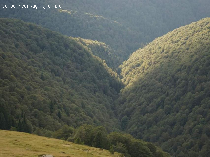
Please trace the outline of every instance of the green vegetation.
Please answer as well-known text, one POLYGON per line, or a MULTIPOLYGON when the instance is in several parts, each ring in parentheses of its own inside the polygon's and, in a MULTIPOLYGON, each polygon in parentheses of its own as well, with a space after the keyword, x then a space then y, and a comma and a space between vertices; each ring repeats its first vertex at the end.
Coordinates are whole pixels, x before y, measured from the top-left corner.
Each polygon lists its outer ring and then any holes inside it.
POLYGON ((21 5, 25 4, 32 5, 37 4, 38 8, 37 10, 32 8, 24 9, 18 7, 14 9, 9 8, 7 9, 2 9, 3 3, 1 9, 1 13, 0 17, 5 18, 15 18, 20 19, 26 22, 32 22, 42 26, 61 33, 68 36, 74 37, 78 37, 100 41, 105 43, 111 47, 114 50, 115 56, 118 56, 120 62, 117 66, 124 60, 128 57, 128 54, 136 50, 139 46, 139 38, 135 32, 131 30, 119 23, 110 19, 105 18, 101 16, 94 15, 82 12, 78 12, 77 10, 68 10, 62 9, 58 10, 54 8, 44 10, 42 7, 48 5, 53 6, 53 4, 58 4, 59 2, 44 1, 40 2, 40 0, 31 1, 27 0, 12 0, 4 3, 8 6, 16 4, 21 5), (135 43, 134 41, 132 38, 135 38, 135 43), (134 42, 129 42, 132 40, 134 42))
POLYGON ((75 40, 76 40, 88 48, 89 48, 92 53, 93 51, 93 54, 99 57, 103 60, 106 61, 106 62, 108 66, 114 68, 112 69, 116 69, 120 63, 120 61, 119 57, 115 55, 115 51, 109 46, 102 42, 90 40, 91 39, 75 38, 75 40))
POLYGON ((70 128, 72 127, 65 126, 54 133, 54 137, 70 141, 74 141, 75 143, 88 145, 93 147, 105 149, 109 150, 112 154, 115 152, 121 153, 126 157, 168 157, 169 155, 158 148, 151 143, 148 143, 141 140, 134 139, 131 135, 127 134, 120 133, 114 132, 108 134, 105 128, 100 126, 99 127, 95 127, 90 125, 82 125, 76 129, 70 128))
POLYGON ((137 140, 132 137, 154 143, 174 156, 209 157, 210 141, 209 113, 210 83, 210 42, 209 38, 210 32, 210 19, 208 18, 177 29, 176 28, 210 15, 210 0, 202 0, 167 1, 160 0, 142 1, 120 0, 82 0, 78 1, 68 0, 48 0, 44 1, 12 0, 0 5, 0 129, 4 129, 32 133, 45 136, 58 138, 104 149, 108 149, 112 154, 115 150, 129 157, 141 155, 146 156, 164 156, 164 153, 152 144, 137 140), (37 5, 38 9, 28 8, 23 9, 19 7, 9 8, 13 5, 24 5, 37 5), (155 40, 132 54, 128 60, 124 62, 133 51, 154 39, 155 40), (120 130, 133 135, 109 132, 120 130), (42 26, 46 29, 32 24, 22 22, 32 22, 42 26), (60 3, 62 9, 52 8, 60 3), (161 37, 155 38, 168 32, 173 31, 161 37), (52 9, 47 8, 48 3, 52 9), (16 19, 3 19, 5 18, 18 18, 16 19), (2 8, 6 4, 8 8, 2 8), (120 78, 115 71, 119 72, 120 78))
MULTIPOLYGON (((41 28, 35 25, 18 20, 10 19, 0 19, 1 40, 0 45, 0 79, 0 95, 0 129, 11 130, 32 133, 49 137, 53 137, 99 148, 109 150, 111 154, 118 152, 123 154, 127 157, 152 157, 158 154, 163 157, 168 155, 153 145, 133 138, 132 136, 119 133, 112 133, 108 135, 107 130, 110 132, 119 129, 118 122, 114 113, 115 109, 114 100, 116 100, 121 89, 122 85, 116 73, 109 68, 104 61, 92 54, 92 52, 77 39, 66 37, 46 29, 41 28), (102 125, 105 127, 95 127, 86 124, 102 125)), ((16 154, 20 156, 35 156, 38 154, 49 154, 54 153, 59 156, 63 153, 75 154, 69 150, 66 152, 56 141, 51 144, 42 143, 51 148, 48 149, 37 144, 45 139, 38 138, 34 143, 33 137, 26 134, 17 134, 17 137, 12 133, 1 131, 3 137, 0 137, 3 142, 4 147, 0 148, 3 155, 7 154, 9 156, 16 154), (4 142, 11 141, 10 135, 16 137, 10 144, 4 142), (14 151, 8 153, 7 150, 15 147, 14 151), (6 133, 10 137, 4 137, 6 133), (28 142, 21 140, 26 138, 28 142), (62 152, 55 151, 58 148, 62 152)), ((94 154, 91 150, 90 157, 94 154)))
POLYGON ((30 134, 11 131, 6 131, 0 130, 0 156, 3 157, 37 157, 44 154, 50 154, 56 157, 70 157, 68 156, 75 157, 118 157, 121 155, 118 153, 111 154, 109 151, 91 147, 80 145, 65 141, 61 140, 48 138, 30 134))
POLYGON ((186 157, 195 157, 200 156, 205 157, 209 156, 210 138, 210 130, 209 126, 210 118, 210 100, 210 49, 210 18, 206 18, 199 21, 175 30, 161 37, 156 39, 148 45, 132 54, 130 58, 122 64, 121 69, 122 80, 126 86, 122 91, 118 103, 118 111, 121 122, 122 129, 138 138, 155 143, 175 156, 186 157))
POLYGON ((0 123, 1 121, 0 129, 15 129, 19 131, 34 132, 38 134, 43 134, 48 136, 50 133, 45 130, 55 131, 65 124, 75 127, 84 124, 90 124, 103 125, 112 130, 117 127, 117 121, 113 112, 114 108, 113 102, 117 97, 122 85, 116 75, 102 60, 95 56, 83 46, 75 41, 74 39, 62 36, 59 34, 46 29, 40 28, 33 24, 28 24, 18 20, 0 19, 0 82, 0 123))
POLYGON ((79 37, 87 39, 95 40, 106 43, 108 45, 114 50, 114 55, 118 56, 120 63, 128 58, 130 54, 136 50, 142 45, 151 41, 155 38, 160 36, 176 28, 193 22, 210 15, 210 4, 209 0, 192 0, 176 1, 170 0, 166 1, 160 0, 153 1, 114 0, 115 1, 107 0, 82 0, 78 1, 72 0, 47 0, 43 1, 37 0, 32 1, 26 0, 11 0, 0 4, 1 13, 0 17, 9 18, 17 18, 28 22, 32 22, 43 26, 50 29, 72 37, 79 37), (23 5, 21 4, 35 5, 39 6, 37 10, 33 9, 24 9, 20 8, 10 9, 2 9, 4 5, 23 5), (60 4, 63 10, 57 10, 52 6, 56 4, 60 4), (47 8, 47 4, 51 6, 51 9, 42 9, 43 5, 47 8))

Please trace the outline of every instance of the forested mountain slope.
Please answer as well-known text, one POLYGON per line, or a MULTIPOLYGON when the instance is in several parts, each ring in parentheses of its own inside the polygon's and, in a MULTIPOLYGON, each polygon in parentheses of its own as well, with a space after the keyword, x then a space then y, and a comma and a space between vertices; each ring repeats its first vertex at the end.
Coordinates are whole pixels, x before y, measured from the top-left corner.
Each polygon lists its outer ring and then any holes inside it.
POLYGON ((115 54, 115 50, 114 50, 109 46, 102 42, 92 40, 88 39, 79 38, 75 38, 75 40, 79 42, 89 49, 90 49, 91 52, 95 55, 99 57, 106 62, 109 67, 114 67, 112 68, 116 69, 120 63, 119 61, 120 59, 118 58, 120 57, 115 54))
POLYGON ((0 17, 9 18, 17 18, 27 22, 32 22, 42 26, 69 36, 95 40, 103 42, 110 46, 114 50, 116 58, 115 59, 118 64, 127 58, 129 52, 133 52, 139 47, 139 43, 140 39, 136 32, 124 26, 116 21, 100 16, 92 14, 82 12, 75 10, 64 10, 62 4, 60 8, 55 9, 55 4, 58 8, 58 2, 53 3, 52 1, 41 1, 37 0, 33 1, 25 0, 23 1, 11 0, 1 4, 0 11, 1 12, 0 17), (24 8, 18 7, 18 5, 22 6, 28 4, 29 8, 24 8), (35 3, 37 5, 37 9, 31 8, 30 6, 34 6, 35 3), (11 8, 13 4, 17 8, 11 8), (2 9, 6 4, 7 8, 2 9), (49 3, 50 8, 47 7, 49 3), (47 9, 43 9, 44 6, 47 9))
POLYGON ((22 19, 22 20, 35 23, 59 32, 66 35, 74 37, 79 37, 87 39, 96 40, 103 42, 110 46, 118 57, 119 58, 114 58, 120 62, 128 58, 128 56, 142 45, 151 41, 155 38, 160 36, 176 28, 201 19, 202 18, 210 16, 210 0, 181 0, 177 1, 169 0, 158 0, 154 1, 142 0, 96 0, 50 0, 42 1, 36 0, 32 1, 26 0, 10 0, 0 4, 0 17, 10 17, 22 19), (19 5, 34 5, 38 5, 38 9, 24 8, 17 7, 19 5), (61 4, 61 8, 56 9, 52 6, 61 4), (10 7, 15 4, 16 9, 10 7), (9 7, 3 9, 6 4, 9 7), (52 8, 48 8, 49 5, 52 8), (44 10, 43 7, 47 8, 44 10))
POLYGON ((206 16, 210 14, 209 6, 210 2, 207 0, 202 0, 198 1, 194 0, 184 0, 180 1, 180 0, 176 1, 170 0, 155 0, 157 1, 151 0, 150 1, 144 0, 108 0, 105 1, 101 0, 82 0, 78 1, 70 0, 51 0, 51 2, 58 3, 62 5, 64 9, 72 10, 99 15, 101 15, 107 18, 110 18, 124 24, 131 26, 132 23, 136 29, 138 27, 146 29, 143 25, 144 24, 154 27, 153 24, 156 23, 157 28, 165 32, 164 27, 172 29, 177 27, 181 24, 185 24, 193 20, 199 19, 206 16), (164 28, 163 28, 160 28, 161 23, 164 28), (135 19, 141 19, 140 21, 135 19), (168 22, 169 26, 166 26, 168 22))
MULTIPOLYGON (((82 0, 78 1, 72 0, 54 0, 52 1, 63 5, 64 9, 88 13, 101 16, 118 22, 127 28, 135 32, 139 38, 134 38, 135 36, 127 38, 131 43, 138 42, 140 47, 140 43, 146 43, 151 41, 155 38, 161 36, 166 33, 176 28, 190 23, 201 19, 210 16, 210 0, 179 0, 175 1, 171 0, 105 0, 107 1, 101 0, 82 0)), ((130 51, 128 55, 133 52, 133 47, 130 46, 130 51)), ((129 44, 127 42, 127 47, 129 44)), ((136 49, 139 47, 134 47, 136 49)))
POLYGON ((59 34, 32 24, 25 23, 21 21, 12 19, 0 19, 0 109, 0 125, 1 129, 9 129, 13 127, 20 131, 32 132, 39 128, 53 131, 59 129, 64 124, 72 126, 79 126, 84 123, 88 124, 103 125, 112 130, 114 125, 117 126, 117 122, 113 113, 113 101, 117 96, 122 86, 117 76, 102 60, 95 56, 82 45, 78 43, 72 38, 65 37, 59 34))
POLYGON ((71 156, 77 156, 78 152, 82 157, 85 154, 83 150, 87 151, 87 155, 105 156, 116 156, 117 152, 124 154, 127 157, 167 157, 170 155, 164 152, 159 148, 152 144, 138 139, 134 139, 131 135, 115 132, 109 133, 120 128, 115 114, 114 113, 115 109, 114 102, 117 98, 122 85, 116 73, 111 70, 101 59, 93 55, 89 49, 76 39, 63 36, 58 33, 40 27, 36 25, 18 20, 10 19, 0 19, 0 120, 0 129, 7 130, 12 130, 31 133, 68 140, 76 143, 88 145, 96 148, 89 149, 85 146, 80 146, 63 141, 50 140, 22 133, 1 131, 0 141, 2 140, 0 150, 3 155, 10 156, 35 156, 43 154, 52 154, 56 156, 61 156, 65 154, 71 154, 71 156), (98 147, 104 153, 98 153, 98 147), (104 148, 111 152, 103 151, 104 148), (93 124, 94 126, 86 124, 93 124))
POLYGON ((126 86, 122 91, 118 104, 119 116, 121 120, 121 128, 137 137, 151 142, 155 142, 174 156, 205 157, 209 156, 210 140, 210 129, 209 125, 210 121, 210 38, 210 18, 206 18, 199 21, 177 29, 163 36, 156 39, 148 45, 132 54, 130 58, 121 65, 121 71, 122 79, 126 86))

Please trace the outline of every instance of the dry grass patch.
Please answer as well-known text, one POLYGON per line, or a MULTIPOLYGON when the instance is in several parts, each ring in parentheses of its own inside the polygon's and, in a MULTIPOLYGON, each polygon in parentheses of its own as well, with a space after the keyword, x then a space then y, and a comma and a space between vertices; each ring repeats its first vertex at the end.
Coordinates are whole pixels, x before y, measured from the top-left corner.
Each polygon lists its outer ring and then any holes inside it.
POLYGON ((8 131, 0 130, 0 157, 37 157, 42 154, 50 154, 54 156, 55 157, 109 157, 116 157, 121 156, 117 153, 116 153, 112 155, 109 151, 87 146, 75 144, 70 142, 68 142, 61 140, 43 137, 38 136, 25 133, 23 133, 12 131, 8 131))

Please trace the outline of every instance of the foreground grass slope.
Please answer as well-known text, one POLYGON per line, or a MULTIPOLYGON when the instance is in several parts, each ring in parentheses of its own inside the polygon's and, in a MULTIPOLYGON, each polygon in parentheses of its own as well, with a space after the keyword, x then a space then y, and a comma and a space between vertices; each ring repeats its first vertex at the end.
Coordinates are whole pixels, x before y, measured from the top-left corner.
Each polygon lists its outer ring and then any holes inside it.
POLYGON ((61 140, 48 138, 30 134, 11 131, 6 131, 0 130, 0 157, 36 157, 43 154, 50 154, 54 156, 55 157, 109 157, 117 157, 121 154, 116 153, 112 155, 109 151, 87 146, 75 144, 70 142, 68 142, 61 140))
POLYGON ((210 139, 210 129, 209 125, 210 121, 210 50, 210 18, 206 18, 199 21, 177 29, 163 36, 156 39, 148 45, 132 54, 130 58, 121 66, 123 81, 127 86, 122 90, 118 109, 122 128, 133 135, 146 141, 155 142, 165 150, 176 156, 185 157, 196 157, 200 156, 205 157, 209 157, 210 139))

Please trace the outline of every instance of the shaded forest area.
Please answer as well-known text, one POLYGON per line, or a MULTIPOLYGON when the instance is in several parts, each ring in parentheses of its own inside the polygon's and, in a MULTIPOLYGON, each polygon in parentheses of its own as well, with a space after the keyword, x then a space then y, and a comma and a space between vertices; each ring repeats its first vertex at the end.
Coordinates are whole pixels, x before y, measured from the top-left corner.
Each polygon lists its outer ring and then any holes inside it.
POLYGON ((1 129, 10 129, 11 126, 16 127, 26 122, 35 127, 54 131, 60 128, 64 123, 73 126, 79 126, 85 123, 90 124, 107 125, 111 129, 114 124, 115 126, 117 121, 113 111, 114 107, 112 102, 117 96, 122 86, 117 74, 110 69, 105 63, 72 38, 64 37, 59 34, 46 29, 41 28, 32 24, 27 24, 21 21, 12 19, 0 19, 1 22, 0 27, 1 41, 0 54, 1 90, 1 99, 0 103, 1 109, 1 129))

